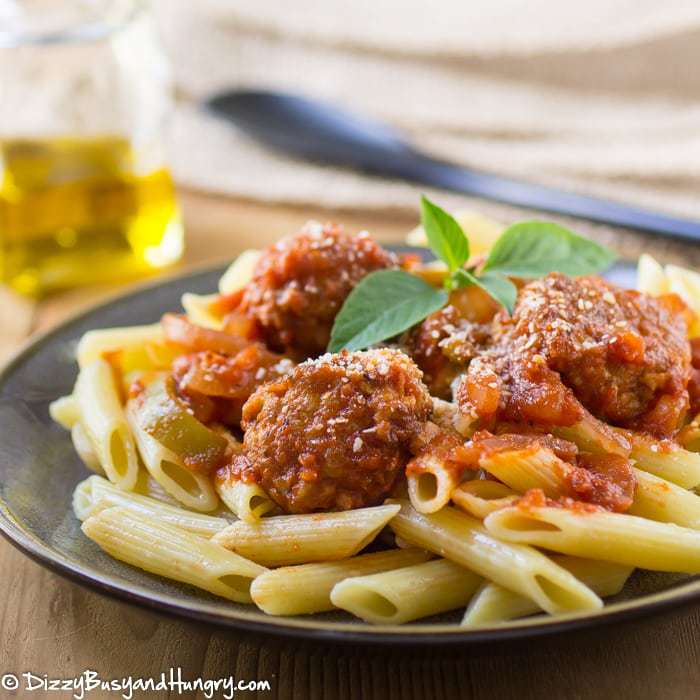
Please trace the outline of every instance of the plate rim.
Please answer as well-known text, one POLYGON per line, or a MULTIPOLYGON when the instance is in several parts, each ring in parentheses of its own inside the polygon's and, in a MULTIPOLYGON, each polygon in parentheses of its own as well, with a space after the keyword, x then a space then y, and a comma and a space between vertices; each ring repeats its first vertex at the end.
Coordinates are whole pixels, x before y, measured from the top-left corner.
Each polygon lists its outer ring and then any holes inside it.
MULTIPOLYGON (((393 645, 412 646, 437 645, 461 646, 479 644, 509 642, 531 638, 549 637, 577 630, 599 627, 617 622, 639 619, 696 602, 700 599, 700 577, 671 589, 612 604, 592 613, 582 613, 546 618, 536 622, 531 618, 502 625, 465 629, 453 624, 371 626, 360 623, 317 621, 311 616, 257 618, 264 613, 251 614, 232 609, 229 616, 208 609, 207 601, 189 597, 182 599, 126 581, 117 576, 100 572, 70 561, 51 547, 31 537, 14 516, 8 503, 0 498, 0 532, 6 541, 38 564, 71 581, 105 596, 162 614, 223 628, 248 631, 271 636, 320 642, 355 643, 377 646, 393 645)), ((57 325, 31 336, 12 354, 0 370, 0 390, 23 362, 69 327, 106 308, 160 287, 224 271, 225 263, 204 264, 186 272, 140 283, 125 292, 118 292, 69 316, 57 325)))

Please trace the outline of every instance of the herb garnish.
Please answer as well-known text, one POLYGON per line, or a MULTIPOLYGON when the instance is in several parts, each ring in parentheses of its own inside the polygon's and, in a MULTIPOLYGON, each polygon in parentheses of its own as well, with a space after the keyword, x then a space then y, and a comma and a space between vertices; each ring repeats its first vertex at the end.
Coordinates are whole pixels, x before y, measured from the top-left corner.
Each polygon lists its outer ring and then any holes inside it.
POLYGON ((469 240, 455 218, 423 196, 421 202, 421 220, 430 248, 437 257, 446 263, 448 270, 443 290, 434 288, 415 275, 401 270, 384 270, 370 273, 353 289, 336 317, 328 350, 335 353, 342 349, 359 350, 397 335, 423 320, 446 304, 451 290, 476 284, 512 314, 518 290, 509 278, 536 278, 555 271, 571 275, 593 274, 607 268, 617 257, 611 251, 554 223, 538 221, 521 222, 508 227, 495 243, 484 264, 465 267, 470 255, 469 240))

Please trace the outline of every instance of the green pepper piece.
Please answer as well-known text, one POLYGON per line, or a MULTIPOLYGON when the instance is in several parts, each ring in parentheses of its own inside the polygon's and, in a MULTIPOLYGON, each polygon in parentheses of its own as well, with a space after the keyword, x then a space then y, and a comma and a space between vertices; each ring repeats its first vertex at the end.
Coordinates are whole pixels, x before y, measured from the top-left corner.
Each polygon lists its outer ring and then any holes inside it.
POLYGON ((147 385, 141 397, 140 404, 136 413, 138 423, 142 430, 180 457, 186 466, 193 471, 208 472, 221 464, 228 444, 225 438, 210 429, 191 414, 177 396, 175 382, 173 376, 159 376, 147 385))

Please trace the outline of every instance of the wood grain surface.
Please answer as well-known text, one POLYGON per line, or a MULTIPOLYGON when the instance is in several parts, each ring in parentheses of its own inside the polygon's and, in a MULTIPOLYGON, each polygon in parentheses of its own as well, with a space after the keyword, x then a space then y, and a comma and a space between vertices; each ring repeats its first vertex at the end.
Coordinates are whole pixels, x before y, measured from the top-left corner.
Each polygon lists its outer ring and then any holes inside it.
MULTIPOLYGON (((181 668, 183 679, 233 677, 241 680, 270 680, 271 691, 236 693, 237 698, 349 698, 426 700, 434 698, 587 698, 682 699, 700 696, 700 608, 683 609, 654 618, 549 639, 474 648, 392 649, 352 646, 316 646, 296 641, 237 634, 150 613, 99 595, 55 575, 29 560, 3 540, 0 544, 0 674, 26 672, 62 679, 93 669, 103 678, 158 677, 170 668, 181 668)), ((258 246, 293 230, 308 217, 343 221, 351 229, 368 228, 383 240, 398 240, 416 222, 391 215, 361 215, 348 212, 321 212, 261 205, 186 192, 182 195, 188 234, 188 251, 184 267, 222 261, 244 247, 258 246)), ((81 308, 116 292, 113 287, 68 292, 34 305, 3 291, 0 301, 0 355, 8 357, 31 333, 50 327, 81 308)), ((70 692, 0 692, 0 697, 69 698, 70 692)), ((135 693, 135 698, 205 698, 204 692, 174 693, 135 693)), ((119 698, 119 692, 95 691, 88 698, 119 698)))

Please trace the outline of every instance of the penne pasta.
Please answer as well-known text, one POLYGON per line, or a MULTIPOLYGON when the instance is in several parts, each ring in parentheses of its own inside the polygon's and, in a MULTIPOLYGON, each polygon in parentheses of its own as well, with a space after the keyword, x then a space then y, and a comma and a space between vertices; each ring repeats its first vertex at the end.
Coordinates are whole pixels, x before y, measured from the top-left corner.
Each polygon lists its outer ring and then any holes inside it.
POLYGON ((80 370, 75 388, 75 395, 81 417, 81 422, 103 469, 110 480, 127 490, 134 487, 138 474, 138 458, 133 438, 129 429, 112 370, 109 364, 103 360, 98 359, 86 365, 80 370))
POLYGON ((189 293, 182 294, 181 303, 186 313, 188 320, 199 326, 220 330, 223 326, 223 319, 212 312, 211 306, 218 298, 218 294, 200 295, 189 293))
POLYGON ((238 518, 247 523, 257 523, 263 515, 275 509, 276 505, 259 485, 254 483, 247 483, 229 478, 221 479, 214 477, 214 483, 215 489, 221 500, 238 518))
POLYGON ((84 334, 79 341, 76 352, 78 364, 81 369, 98 359, 102 359, 105 354, 120 351, 130 350, 142 351, 144 346, 150 343, 163 343, 164 335, 160 322, 148 325, 125 327, 119 327, 91 330, 84 334))
POLYGON ((151 475, 147 469, 144 468, 139 471, 139 476, 133 492, 161 501, 170 505, 178 506, 182 505, 163 489, 163 488, 151 475))
MULTIPOLYGON (((570 465, 556 457, 550 450, 540 449, 535 452, 531 450, 504 451, 482 459, 481 466, 519 492, 523 493, 532 488, 539 488, 549 497, 571 496, 566 476, 571 469, 570 465)), ((636 515, 653 520, 672 523, 696 529, 700 528, 700 497, 693 493, 670 482, 638 469, 634 469, 636 480, 636 484, 633 503, 627 512, 632 515, 636 515)))
POLYGON ((633 504, 627 512, 631 515, 635 515, 657 521, 671 523, 695 529, 700 529, 700 498, 697 494, 651 474, 638 469, 634 469, 637 482, 633 504))
MULTIPOLYGON (((226 468, 217 470, 213 477, 214 487, 222 502, 224 508, 235 514, 238 518, 246 522, 255 523, 264 515, 278 509, 277 505, 258 484, 243 482, 233 476, 229 470, 230 464, 226 468)), ((228 430, 220 426, 213 429, 225 438, 233 454, 241 454, 243 450, 242 444, 228 430)))
POLYGON ((658 441, 636 434, 633 439, 631 456, 636 462, 638 468, 687 489, 694 488, 700 485, 700 454, 683 449, 667 441, 658 441))
POLYGON ((414 565, 426 561, 430 558, 430 554, 420 549, 412 548, 375 552, 337 561, 308 564, 284 567, 272 570, 256 578, 251 588, 251 594, 254 602, 265 612, 272 615, 290 615, 307 614, 331 610, 335 607, 331 601, 331 591, 336 584, 350 577, 361 576, 414 565))
POLYGON ((624 434, 592 416, 588 411, 584 411, 584 416, 580 421, 571 426, 553 426, 551 431, 554 435, 573 442, 583 451, 599 454, 611 453, 625 456, 629 456, 630 445, 624 434))
POLYGON ((483 580, 479 575, 447 559, 431 561, 380 573, 348 578, 336 584, 331 593, 331 600, 334 605, 351 613, 367 622, 375 624, 400 624, 464 606, 472 597, 483 580))
POLYGON ((670 264, 665 266, 665 273, 669 287, 669 291, 675 293, 685 302, 692 313, 694 318, 689 329, 689 336, 693 338, 697 337, 700 332, 700 275, 696 271, 670 264))
POLYGON ((128 422, 137 444, 139 453, 146 468, 154 480, 174 499, 185 506, 201 512, 209 512, 216 508, 219 501, 211 479, 208 475, 189 470, 175 454, 149 435, 140 427, 134 413, 136 408, 131 400, 127 405, 126 413, 128 422))
MULTIPOLYGON (((543 611, 533 601, 494 583, 489 582, 482 586, 469 603, 461 624, 466 627, 471 627, 496 624, 538 613, 543 611)), ((618 594, 633 571, 632 567, 608 562, 604 562, 559 555, 552 557, 553 561, 567 570, 602 598, 618 594)))
POLYGON ((449 466, 445 461, 435 454, 424 454, 417 457, 410 463, 407 473, 408 494, 413 507, 421 513, 431 513, 439 510, 448 503, 453 491, 461 481, 461 472, 449 466))
POLYGON ((71 439, 75 450, 80 458, 87 467, 98 474, 105 474, 99 458, 82 423, 77 421, 71 429, 71 439))
POLYGON ((462 510, 476 518, 483 519, 490 513, 496 510, 513 504, 519 497, 517 493, 502 483, 488 479, 475 479, 461 484, 452 492, 452 501, 462 510))
POLYGON ((482 457, 479 462, 480 467, 490 473, 516 492, 523 493, 532 488, 540 488, 549 498, 569 493, 565 478, 567 473, 571 470, 571 466, 559 458, 549 449, 538 446, 498 452, 482 457))
POLYGON ((283 566, 322 561, 332 561, 351 557, 369 544, 399 510, 399 505, 386 505, 345 511, 302 515, 288 515, 268 517, 255 524, 236 522, 214 536, 211 540, 265 566, 283 566))
POLYGON ((421 265, 411 272, 433 287, 439 287, 443 286, 445 281, 449 274, 448 266, 441 260, 431 260, 420 264, 421 265))
POLYGON ((106 508, 117 506, 124 507, 156 519, 161 522, 173 524, 189 532, 208 538, 227 527, 232 522, 221 517, 216 517, 186 510, 177 506, 173 506, 153 498, 135 493, 122 491, 105 479, 98 476, 92 476, 80 483, 77 488, 80 510, 84 516, 76 515, 82 520, 106 508))
POLYGON ((640 256, 637 269, 637 289, 642 292, 655 296, 659 296, 671 292, 669 279, 665 273, 663 267, 651 256, 645 253, 640 256))
POLYGON ((92 493, 92 482, 89 480, 93 477, 90 477, 82 481, 77 485, 73 492, 72 501, 72 506, 73 512, 77 519, 82 522, 87 519, 93 510, 94 504, 92 493))
POLYGON ((66 396, 61 397, 52 402, 49 406, 49 414, 52 419, 66 429, 70 430, 73 426, 80 418, 80 411, 75 397, 71 394, 66 396))
POLYGON ((250 586, 255 577, 265 572, 265 568, 219 546, 206 539, 128 508, 113 507, 102 510, 86 519, 82 526, 82 531, 112 557, 151 573, 192 585, 233 601, 244 603, 251 603, 250 586))
POLYGON ((669 572, 700 573, 700 532, 669 523, 661 523, 632 515, 613 513, 601 510, 579 511, 558 507, 511 507, 494 512, 485 519, 484 526, 494 536, 513 543, 532 545, 575 556, 624 564, 629 566, 669 572))
POLYGON ((230 265, 219 280, 218 288, 220 293, 226 295, 234 293, 243 287, 252 279, 255 267, 263 251, 255 249, 248 249, 241 252, 238 256, 230 265))
MULTIPOLYGON (((603 604, 596 595, 568 572, 555 564, 543 554, 530 547, 500 541, 486 530, 479 521, 452 507, 446 507, 437 513, 429 514, 418 513, 408 502, 402 502, 400 511, 390 523, 392 530, 402 539, 414 545, 432 551, 474 571, 479 574, 531 599, 548 612, 553 613, 576 610, 591 610, 600 608, 603 604)), ((501 512, 496 510, 489 518, 501 512)))

